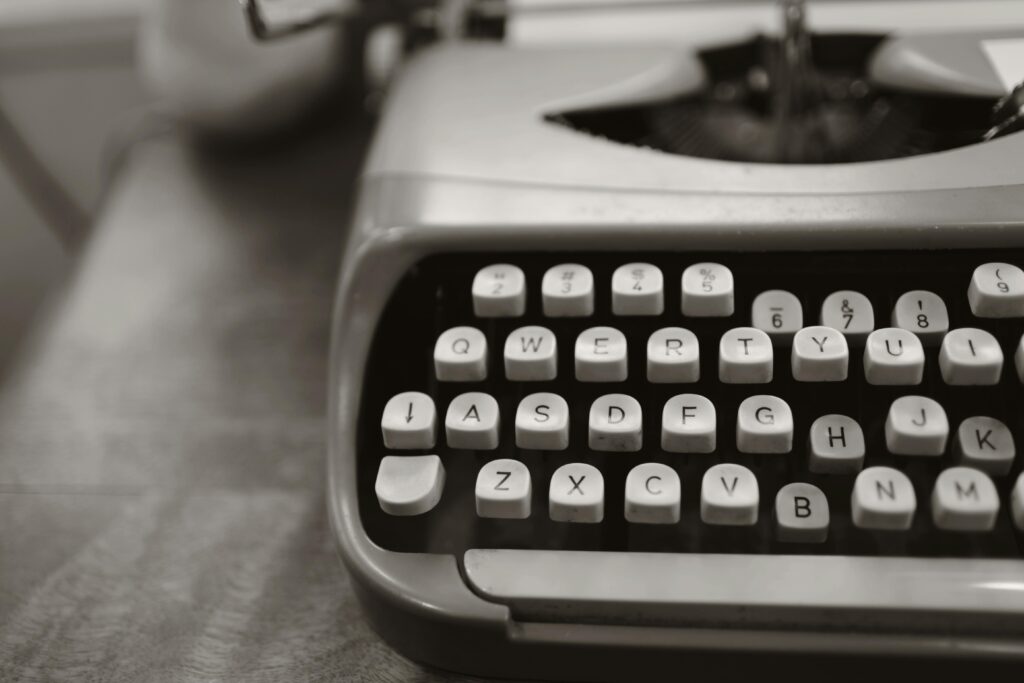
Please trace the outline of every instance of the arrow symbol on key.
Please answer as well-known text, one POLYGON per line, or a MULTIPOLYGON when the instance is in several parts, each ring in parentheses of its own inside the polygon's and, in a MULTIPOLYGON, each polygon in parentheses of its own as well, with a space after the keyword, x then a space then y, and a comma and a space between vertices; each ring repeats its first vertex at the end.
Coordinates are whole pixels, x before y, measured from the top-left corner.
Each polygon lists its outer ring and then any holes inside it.
POLYGON ((413 403, 411 402, 410 401, 407 415, 405 418, 407 424, 413 420, 413 403))

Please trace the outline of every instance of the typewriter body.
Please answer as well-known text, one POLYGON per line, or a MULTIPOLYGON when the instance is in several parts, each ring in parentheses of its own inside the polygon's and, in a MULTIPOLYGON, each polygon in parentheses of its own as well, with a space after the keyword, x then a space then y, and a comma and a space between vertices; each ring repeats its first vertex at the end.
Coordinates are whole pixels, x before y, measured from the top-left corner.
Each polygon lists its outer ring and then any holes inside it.
POLYGON ((464 37, 437 41, 413 55, 392 84, 363 180, 334 310, 328 486, 332 524, 346 565, 374 628, 403 654, 441 668, 494 677, 588 680, 724 678, 770 664, 790 676, 850 678, 872 671, 1018 666, 1024 655, 1024 486, 1013 440, 1024 440, 1024 163, 1024 138, 1000 56, 1024 36, 1024 9, 1016 2, 919 2, 810 3, 806 16, 784 15, 774 3, 505 4, 501 23, 464 21, 464 37))

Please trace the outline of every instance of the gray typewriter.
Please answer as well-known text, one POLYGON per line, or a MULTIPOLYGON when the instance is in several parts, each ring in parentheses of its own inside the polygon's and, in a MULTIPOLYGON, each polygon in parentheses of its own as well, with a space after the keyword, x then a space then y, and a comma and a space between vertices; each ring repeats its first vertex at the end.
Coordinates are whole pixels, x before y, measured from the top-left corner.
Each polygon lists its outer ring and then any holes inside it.
POLYGON ((935 672, 968 674, 1024 666, 1024 458, 1015 452, 1024 439, 1024 6, 1019 0, 864 0, 804 2, 508 0, 390 5, 381 22, 399 26, 406 55, 388 90, 344 258, 333 325, 329 468, 330 517, 342 557, 375 629, 402 654, 437 667, 492 677, 586 680, 734 680, 774 665, 779 677, 844 679, 935 672))

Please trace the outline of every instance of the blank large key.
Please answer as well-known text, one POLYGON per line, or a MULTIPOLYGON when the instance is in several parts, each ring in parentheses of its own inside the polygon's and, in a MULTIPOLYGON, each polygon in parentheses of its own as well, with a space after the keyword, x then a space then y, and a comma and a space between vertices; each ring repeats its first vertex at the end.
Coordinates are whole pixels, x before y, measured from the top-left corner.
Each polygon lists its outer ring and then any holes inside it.
POLYGON ((678 475, 672 468, 660 463, 646 463, 634 467, 626 477, 624 513, 625 519, 630 522, 652 524, 672 524, 680 521, 681 484, 678 475))
POLYGON ((921 341, 914 333, 898 328, 884 328, 873 332, 867 338, 864 354, 864 369, 866 382, 875 385, 916 385, 921 383, 924 371, 925 357, 921 341))
POLYGON ((610 394, 599 397, 592 404, 589 416, 588 442, 591 449, 601 451, 639 451, 642 446, 643 424, 641 406, 637 400, 625 394, 610 394))
POLYGON ((516 266, 508 264, 494 264, 479 270, 472 283, 474 314, 479 317, 517 317, 524 315, 526 303, 526 291, 525 276, 522 270, 516 266))
POLYGON ((421 456, 385 456, 381 462, 375 484, 375 491, 381 508, 388 514, 399 516, 409 516, 423 514, 434 508, 440 499, 445 481, 445 470, 438 455, 423 455, 421 456))
POLYGON ((706 471, 702 480, 700 512, 702 521, 707 524, 734 526, 751 526, 757 523, 758 516, 759 494, 758 483, 753 473, 747 468, 737 464, 724 463, 713 466, 706 471))
POLYGON ((1015 445, 1012 433, 1004 423, 992 417, 977 416, 964 419, 958 428, 955 446, 955 451, 959 464, 973 467, 992 475, 1004 475, 1008 473, 1015 457, 1015 445))
POLYGON ((975 316, 986 318, 1024 317, 1024 271, 1014 265, 1003 263, 987 263, 975 268, 968 290, 968 298, 971 309, 975 316))
POLYGON ((797 543, 820 543, 826 541, 830 520, 828 502, 823 492, 815 486, 807 483, 790 483, 780 489, 775 500, 775 520, 776 536, 779 541, 797 543))
POLYGON ((939 364, 944 381, 951 385, 993 385, 999 382, 1003 365, 1003 353, 996 338, 987 331, 975 328, 961 328, 949 332, 943 339, 939 359, 939 364))
POLYGON ((390 449, 425 449, 434 447, 436 438, 436 410, 432 397, 420 392, 403 392, 392 397, 386 405, 382 415, 381 426, 384 445, 390 449))
POLYGON ((511 459, 498 459, 485 464, 479 472, 475 486, 476 509, 478 516, 486 518, 513 519, 524 519, 530 516, 532 487, 530 473, 527 467, 521 462, 511 459))
POLYGON ((949 329, 949 317, 945 302, 935 293, 922 290, 915 290, 903 294, 897 301, 892 312, 892 325, 916 333, 924 342, 937 343, 949 329))
POLYGON ((952 467, 941 472, 936 480, 931 499, 933 521, 938 528, 953 531, 988 531, 994 527, 1000 504, 997 491, 991 479, 981 471, 967 467, 952 467))
POLYGON ((852 494, 851 503, 852 518, 855 525, 865 529, 894 530, 905 530, 910 528, 916 508, 916 498, 913 486, 909 478, 900 471, 887 467, 877 466, 864 469, 857 477, 852 494))
POLYGON ((737 449, 742 453, 789 453, 792 449, 794 427, 792 411, 787 403, 778 397, 767 395, 757 395, 745 399, 739 406, 737 419, 736 434, 737 449))
POLYGON ((552 521, 587 523, 597 523, 603 521, 604 511, 604 482, 601 473, 592 465, 581 463, 571 463, 559 467, 552 476, 549 489, 549 514, 552 521))
POLYGON ((892 454, 902 455, 941 456, 945 450, 949 432, 949 423, 944 409, 935 400, 922 396, 906 396, 895 400, 891 405, 885 426, 886 445, 892 454))

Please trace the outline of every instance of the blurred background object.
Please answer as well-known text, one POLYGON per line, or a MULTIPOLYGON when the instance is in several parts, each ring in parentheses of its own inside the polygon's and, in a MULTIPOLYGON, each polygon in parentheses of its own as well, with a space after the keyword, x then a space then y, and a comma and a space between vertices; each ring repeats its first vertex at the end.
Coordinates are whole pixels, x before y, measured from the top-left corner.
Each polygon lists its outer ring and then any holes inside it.
POLYGON ((238 0, 160 0, 147 15, 141 30, 139 55, 141 72, 153 94, 172 115, 205 131, 223 135, 244 135, 264 133, 280 128, 309 110, 339 79, 341 62, 338 58, 342 47, 340 27, 327 25, 270 43, 258 43, 249 30, 238 0))
POLYGON ((102 162, 104 146, 129 113, 148 101, 134 68, 134 44, 139 15, 148 0, 5 0, 0 6, 0 241, 0 374, 19 345, 30 321, 53 287, 70 270, 69 248, 84 240, 90 216, 98 204, 103 185, 102 162))
POLYGON ((277 131, 309 111, 339 78, 340 26, 332 25, 266 44, 259 44, 248 30, 239 1, 232 0, 7 0, 0 7, 0 241, 0 376, 16 352, 33 318, 57 283, 70 272, 73 251, 84 242, 111 170, 125 148, 170 124, 183 123, 195 132, 237 138, 277 131))

